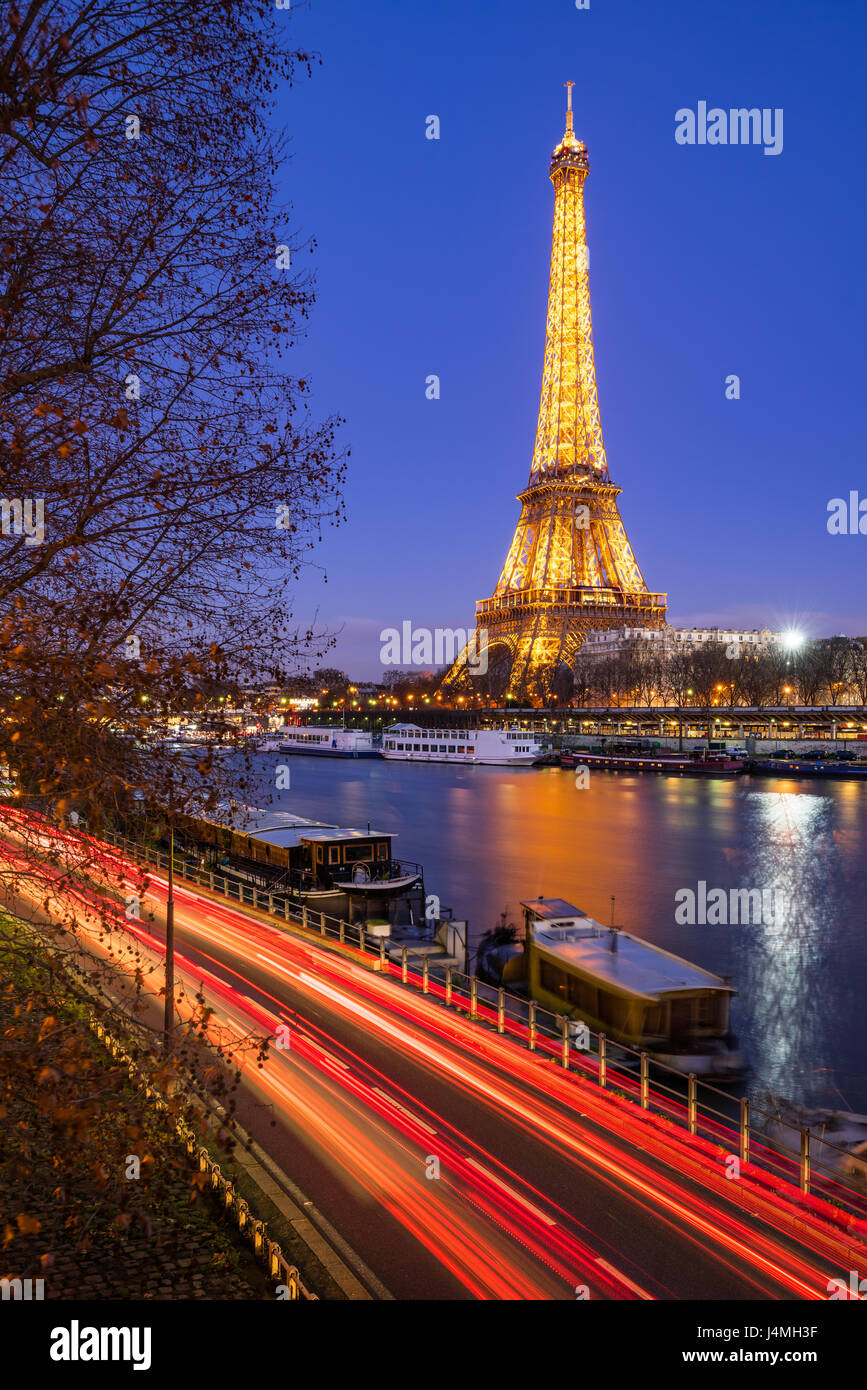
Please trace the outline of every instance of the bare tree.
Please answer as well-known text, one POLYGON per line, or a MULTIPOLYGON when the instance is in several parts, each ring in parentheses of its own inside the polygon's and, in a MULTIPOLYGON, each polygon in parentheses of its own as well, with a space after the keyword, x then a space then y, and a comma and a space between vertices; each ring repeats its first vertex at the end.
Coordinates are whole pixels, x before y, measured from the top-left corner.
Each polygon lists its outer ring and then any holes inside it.
MULTIPOLYGON (((173 714, 208 709, 217 690, 239 701, 252 677, 280 681, 301 661, 319 660, 324 642, 291 621, 291 589, 325 527, 341 521, 343 460, 335 444, 336 421, 309 418, 309 383, 290 372, 289 354, 313 305, 313 280, 300 267, 311 251, 288 208, 275 205, 274 175, 286 152, 269 131, 273 93, 313 61, 288 47, 284 15, 262 0, 28 0, 0 16, 0 476, 4 500, 0 546, 0 755, 14 784, 5 822, 3 888, 13 892, 42 875, 33 918, 53 946, 77 957, 76 923, 98 858, 93 839, 69 826, 80 815, 93 833, 137 818, 145 834, 160 836, 167 809, 212 804, 240 785, 208 755, 180 762, 152 738, 173 714), (59 919, 45 917, 48 900, 64 904, 59 919)), ((104 926, 115 931, 118 905, 105 903, 104 926)))

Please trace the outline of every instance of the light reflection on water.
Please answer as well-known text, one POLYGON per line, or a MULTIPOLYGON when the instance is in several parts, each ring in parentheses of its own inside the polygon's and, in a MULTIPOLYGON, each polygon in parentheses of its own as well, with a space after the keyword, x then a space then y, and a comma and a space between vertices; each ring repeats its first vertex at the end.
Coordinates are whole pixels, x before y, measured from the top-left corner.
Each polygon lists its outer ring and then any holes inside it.
POLYGON ((593 772, 587 789, 576 789, 574 774, 556 767, 537 770, 442 766, 292 757, 291 791, 275 793, 275 803, 310 817, 393 832, 395 855, 424 864, 426 888, 469 922, 472 942, 505 911, 519 924, 521 898, 562 896, 607 924, 614 894, 616 923, 714 971, 731 976, 739 991, 732 1022, 751 1063, 755 1086, 769 1085, 794 1099, 819 1104, 838 1104, 841 1093, 855 1110, 867 1111, 867 1048, 863 1026, 867 993, 867 860, 863 847, 867 818, 867 787, 853 783, 659 777, 593 772), (774 890, 773 920, 743 925, 680 926, 675 923, 675 893, 704 880, 708 888, 774 890))

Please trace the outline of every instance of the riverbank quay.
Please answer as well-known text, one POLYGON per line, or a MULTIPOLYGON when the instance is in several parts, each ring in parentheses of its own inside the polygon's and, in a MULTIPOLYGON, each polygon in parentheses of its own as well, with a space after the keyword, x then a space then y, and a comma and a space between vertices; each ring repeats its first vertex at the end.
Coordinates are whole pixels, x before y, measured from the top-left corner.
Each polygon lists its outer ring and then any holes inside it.
MULTIPOLYGON (((0 1217, 4 1231, 3 1298, 34 1300, 222 1300, 271 1301, 276 1297, 312 1296, 292 1268, 285 1293, 278 1292, 277 1276, 287 1281, 286 1264, 262 1257, 278 1249, 249 1201, 225 1177, 220 1166, 236 1163, 230 1131, 211 1128, 209 1150, 200 1141, 205 1127, 181 1094, 173 1095, 168 1069, 148 1065, 135 1038, 105 1029, 82 990, 49 951, 40 950, 27 925, 5 912, 0 917, 0 1029, 2 1044, 0 1159, 0 1217), (168 1102, 159 1094, 161 1084, 171 1094, 168 1102)), ((255 1180, 248 1196, 255 1201, 255 1180)))

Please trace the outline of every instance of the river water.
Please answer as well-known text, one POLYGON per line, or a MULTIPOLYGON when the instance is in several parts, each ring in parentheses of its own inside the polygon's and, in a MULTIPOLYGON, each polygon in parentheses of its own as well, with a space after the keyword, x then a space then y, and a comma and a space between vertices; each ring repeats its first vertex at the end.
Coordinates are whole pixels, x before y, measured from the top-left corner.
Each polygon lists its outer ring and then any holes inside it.
POLYGON ((751 1089, 769 1086, 798 1101, 867 1110, 867 789, 858 783, 737 777, 716 779, 592 771, 587 787, 577 787, 575 774, 558 768, 511 769, 292 756, 290 790, 273 791, 276 755, 256 755, 252 762, 262 790, 261 802, 342 826, 372 827, 395 835, 394 855, 424 865, 426 890, 470 924, 471 944, 505 912, 520 926, 520 900, 542 896, 565 898, 607 925, 613 918, 622 927, 719 974, 729 975, 738 989, 731 1020, 753 1071, 751 1089), (766 894, 760 922, 679 925, 675 911, 689 889, 700 902, 700 882, 714 890, 753 889, 766 894))

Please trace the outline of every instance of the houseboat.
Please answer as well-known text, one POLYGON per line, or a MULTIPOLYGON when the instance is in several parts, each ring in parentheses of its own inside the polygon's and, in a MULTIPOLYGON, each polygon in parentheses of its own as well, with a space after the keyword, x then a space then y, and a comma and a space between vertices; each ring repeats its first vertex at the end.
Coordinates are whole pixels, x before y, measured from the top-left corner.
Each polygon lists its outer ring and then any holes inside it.
POLYGON ((264 739, 259 745, 259 752, 296 753, 332 757, 359 758, 378 758, 382 756, 371 732, 350 728, 300 725, 283 727, 274 736, 264 739))
POLYGON ((683 1072, 718 1079, 736 1079, 744 1074, 744 1061, 729 1026, 730 1000, 738 991, 724 979, 619 928, 605 927, 565 900, 540 898, 523 902, 525 932, 523 957, 514 955, 505 964, 503 983, 522 978, 531 997, 546 1007, 635 1050, 648 1052, 658 1061, 683 1072))
POLYGON ((657 748, 643 748, 633 745, 616 743, 606 747, 579 748, 563 751, 560 756, 560 767, 572 769, 581 766, 646 773, 735 775, 744 771, 747 760, 746 752, 740 753, 710 749, 698 749, 683 753, 657 748))
POLYGON ((764 756, 749 759, 748 770, 753 774, 807 778, 840 778, 867 781, 867 763, 860 761, 856 762, 824 760, 812 760, 776 755, 764 756))
POLYGON ((482 729, 431 729, 408 723, 397 723, 386 728, 383 735, 382 758, 407 761, 520 766, 530 766, 542 756, 543 748, 530 731, 515 728, 498 730, 482 729))
POLYGON ((757 1106, 766 1114, 761 1129, 772 1148, 800 1157, 802 1130, 810 1129, 811 1162, 853 1182, 867 1192, 867 1116, 838 1108, 812 1108, 794 1103, 771 1092, 757 1096, 757 1106))
POLYGON ((262 891, 354 924, 369 923, 386 929, 425 921, 425 897, 422 865, 393 858, 392 835, 382 831, 340 827, 307 820, 284 811, 272 811, 243 807, 224 812, 223 821, 182 816, 176 837, 188 852, 196 856, 200 867, 255 886, 262 891))

